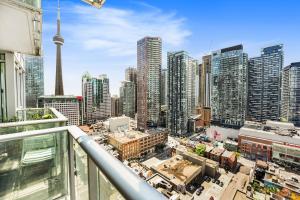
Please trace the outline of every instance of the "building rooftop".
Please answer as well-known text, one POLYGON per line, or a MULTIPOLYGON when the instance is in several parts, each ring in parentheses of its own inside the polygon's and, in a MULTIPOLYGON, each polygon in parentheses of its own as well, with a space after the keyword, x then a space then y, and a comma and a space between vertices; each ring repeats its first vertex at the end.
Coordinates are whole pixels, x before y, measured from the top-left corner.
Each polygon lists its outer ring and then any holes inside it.
POLYGON ((249 176, 242 173, 238 172, 233 178, 223 193, 221 200, 235 199, 234 198, 237 190, 244 191, 246 190, 247 184, 249 181, 249 176))
POLYGON ((90 127, 86 125, 81 125, 83 126, 79 126, 80 129, 86 133, 90 133, 94 131, 90 128, 90 127))
POLYGON ((165 161, 156 167, 152 168, 155 170, 160 174, 164 176, 168 179, 175 185, 186 185, 189 183, 201 172, 202 168, 200 165, 193 164, 193 163, 187 160, 183 159, 183 157, 179 155, 177 155, 165 161))
POLYGON ((212 146, 206 145, 206 147, 205 152, 209 153, 210 151, 214 149, 214 147, 212 146))
POLYGON ((123 143, 128 143, 128 142, 136 140, 141 138, 146 137, 149 135, 147 134, 139 131, 129 130, 131 131, 118 132, 109 134, 109 136, 117 140, 118 142, 123 143))
POLYGON ((235 156, 235 153, 234 152, 225 150, 222 155, 222 157, 231 158, 235 156))
POLYGON ((299 135, 295 134, 296 135, 286 135, 278 134, 274 132, 267 131, 250 128, 242 127, 239 132, 239 136, 245 136, 259 138, 267 140, 281 142, 279 143, 284 142, 291 144, 295 144, 300 145, 300 139, 299 135))
POLYGON ((68 95, 45 95, 37 97, 41 99, 43 98, 44 99, 65 99, 69 98, 72 99, 76 99, 81 98, 80 96, 68 95))
POLYGON ((227 139, 225 142, 226 144, 237 145, 238 145, 238 142, 231 140, 227 139))
POLYGON ((213 149, 210 153, 217 156, 221 156, 222 154, 222 153, 226 150, 218 147, 217 147, 213 149))

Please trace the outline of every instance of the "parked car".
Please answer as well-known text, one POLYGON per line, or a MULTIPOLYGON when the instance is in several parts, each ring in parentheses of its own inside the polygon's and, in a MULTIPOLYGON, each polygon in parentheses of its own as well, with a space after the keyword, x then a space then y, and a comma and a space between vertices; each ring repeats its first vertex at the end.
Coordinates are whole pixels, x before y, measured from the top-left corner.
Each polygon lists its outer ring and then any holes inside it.
POLYGON ((200 195, 202 191, 198 189, 196 192, 196 195, 199 196, 200 195))
POLYGON ((211 180, 210 176, 209 178, 208 176, 207 182, 210 182, 211 180))
POLYGON ((222 182, 221 181, 219 185, 222 187, 224 186, 224 183, 222 182))
POLYGON ((218 184, 219 186, 220 182, 219 180, 218 180, 216 180, 216 184, 218 184))
POLYGON ((216 179, 214 177, 212 180, 212 183, 215 183, 216 181, 216 179))
POLYGON ((203 185, 202 187, 201 185, 198 189, 198 190, 203 191, 204 189, 203 185))

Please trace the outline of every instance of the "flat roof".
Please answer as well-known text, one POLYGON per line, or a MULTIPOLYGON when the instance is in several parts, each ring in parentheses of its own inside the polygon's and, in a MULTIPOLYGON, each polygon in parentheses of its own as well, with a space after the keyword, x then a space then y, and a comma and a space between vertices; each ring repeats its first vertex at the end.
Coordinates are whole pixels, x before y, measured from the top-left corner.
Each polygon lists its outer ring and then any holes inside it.
POLYGON ((187 160, 183 159, 183 157, 179 155, 177 155, 165 161, 156 167, 152 168, 154 169, 159 173, 168 178, 170 182, 171 182, 175 185, 186 185, 190 182, 201 172, 202 168, 200 165, 194 164, 191 162, 187 160))
POLYGON ((253 128, 248 128, 242 127, 239 132, 239 136, 247 136, 252 137, 259 138, 272 141, 276 141, 280 143, 286 142, 287 143, 300 145, 300 137, 298 136, 291 137, 289 136, 285 136, 271 132, 261 130, 251 129, 253 128))
POLYGON ((220 155, 226 150, 218 147, 215 147, 210 153, 214 155, 220 156, 220 155))
POLYGON ((233 178, 223 193, 221 200, 235 199, 234 198, 237 190, 239 190, 244 191, 247 185, 246 183, 249 181, 249 176, 242 173, 238 172, 233 178))
POLYGON ((231 151, 226 150, 226 151, 223 152, 222 157, 230 158, 231 157, 235 155, 235 153, 231 151))
POLYGON ((125 143, 139 139, 144 137, 148 137, 146 136, 150 135, 139 131, 130 130, 128 131, 123 132, 119 133, 120 132, 113 133, 108 135, 113 138, 119 142, 121 143, 125 143))
POLYGON ((155 157, 153 157, 149 159, 143 162, 142 161, 142 165, 146 166, 148 169, 151 169, 151 167, 156 167, 163 162, 165 161, 159 159, 155 157))
POLYGON ((213 149, 215 148, 212 146, 206 145, 206 147, 205 152, 209 152, 213 149))
POLYGON ((68 95, 45 95, 37 97, 40 99, 65 99, 67 98, 76 99, 80 96, 68 95))

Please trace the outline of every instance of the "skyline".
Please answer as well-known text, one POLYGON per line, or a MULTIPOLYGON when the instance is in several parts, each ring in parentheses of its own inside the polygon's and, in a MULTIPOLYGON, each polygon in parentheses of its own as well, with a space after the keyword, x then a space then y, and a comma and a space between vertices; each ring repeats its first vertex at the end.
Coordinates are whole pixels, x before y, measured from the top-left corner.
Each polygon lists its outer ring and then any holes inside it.
MULTIPOLYGON (((283 44, 285 57, 284 67, 300 60, 296 53, 300 51, 299 41, 296 37, 299 27, 293 26, 300 18, 300 14, 296 12, 298 2, 290 0, 289 3, 276 1, 271 5, 266 2, 251 1, 251 3, 231 1, 201 2, 186 4, 180 2, 173 4, 169 1, 159 2, 158 0, 152 1, 126 1, 121 3, 115 0, 108 1, 105 7, 100 10, 90 7, 79 1, 61 0, 61 30, 65 40, 65 44, 62 48, 63 77, 66 94, 81 95, 81 76, 87 71, 94 76, 106 73, 110 80, 110 89, 111 95, 118 94, 121 81, 125 80, 125 68, 132 66, 136 67, 136 42, 145 36, 158 36, 162 38, 163 46, 162 68, 166 68, 167 51, 174 51, 185 50, 195 59, 200 60, 202 56, 215 50, 238 44, 243 44, 245 52, 251 57, 259 56, 261 48, 270 45, 283 44), (78 31, 74 31, 74 27, 78 30, 84 30, 89 34, 82 34, 78 31), (251 8, 256 8, 254 17, 251 8), (263 23, 263 16, 269 16, 263 23), (243 13, 242 17, 235 17, 243 13), (250 8, 244 11, 245 7, 250 8), (235 11, 235 16, 232 11, 235 11)), ((43 1, 43 48, 45 71, 45 94, 53 94, 55 79, 55 46, 52 42, 52 38, 56 31, 56 3, 43 1)))

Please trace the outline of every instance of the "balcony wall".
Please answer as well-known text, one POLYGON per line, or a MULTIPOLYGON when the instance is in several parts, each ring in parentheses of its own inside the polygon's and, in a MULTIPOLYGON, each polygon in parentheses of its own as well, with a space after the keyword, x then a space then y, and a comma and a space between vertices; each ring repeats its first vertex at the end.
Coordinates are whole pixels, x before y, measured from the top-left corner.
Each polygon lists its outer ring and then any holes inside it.
POLYGON ((0 0, 0 19, 1 23, 0 40, 0 50, 11 52, 19 52, 24 54, 39 55, 41 54, 41 47, 42 25, 42 21, 41 0, 0 0))

